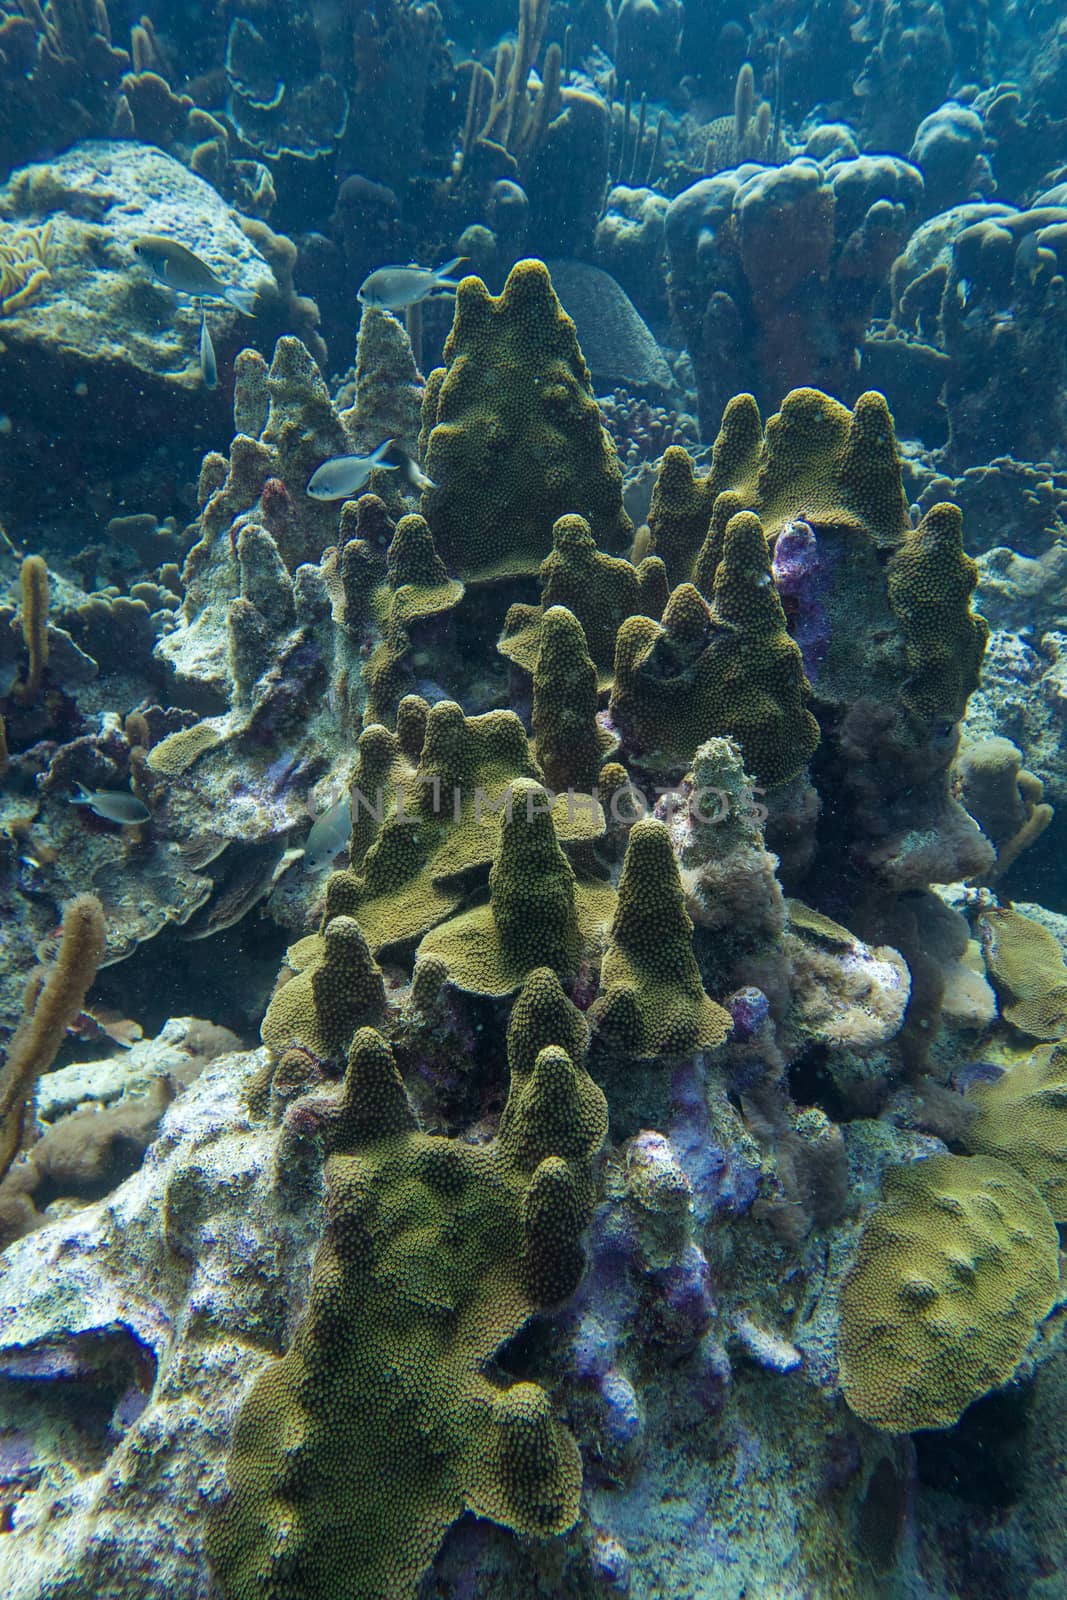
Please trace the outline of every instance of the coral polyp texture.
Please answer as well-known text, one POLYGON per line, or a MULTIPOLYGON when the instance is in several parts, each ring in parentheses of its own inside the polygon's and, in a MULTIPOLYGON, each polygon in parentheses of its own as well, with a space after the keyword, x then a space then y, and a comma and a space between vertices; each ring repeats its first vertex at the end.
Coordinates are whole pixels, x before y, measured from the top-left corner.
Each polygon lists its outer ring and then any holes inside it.
POLYGON ((549 794, 532 780, 517 780, 511 787, 508 805, 500 821, 497 847, 489 877, 489 902, 462 912, 425 935, 418 954, 439 956, 447 966, 450 981, 456 988, 478 995, 503 996, 514 992, 533 968, 550 967, 560 976, 574 979, 582 959, 598 955, 615 905, 615 891, 599 880, 579 880, 563 851, 553 825, 549 794))
POLYGON ((969 1097, 978 1112, 965 1131, 968 1150, 1001 1159, 1023 1174, 1041 1194, 1058 1224, 1067 1222, 1067 1043, 1037 1049, 1027 1058, 1014 1062, 993 1082, 975 1084, 969 1097))
POLYGON ((644 617, 631 618, 619 629, 610 713, 624 744, 640 759, 688 765, 702 740, 713 735, 734 737, 742 749, 747 766, 764 785, 781 784, 800 772, 820 742, 818 725, 808 706, 811 698, 799 648, 788 633, 785 614, 772 579, 770 550, 759 518, 748 512, 735 514, 726 527, 709 609, 695 586, 684 583, 672 592, 660 625, 644 617))
POLYGON ((645 1059, 720 1046, 731 1031, 730 1015, 706 995, 692 948, 693 924, 684 906, 684 896, 667 826, 653 819, 638 822, 631 831, 618 889, 618 902, 601 971, 602 994, 589 1013, 596 1039, 622 1054, 645 1059))
POLYGON ((1009 1378, 1041 1321, 1052 1307, 1059 1289, 1058 1234, 1047 1206, 1032 1183, 1002 1161, 985 1157, 940 1156, 891 1169, 884 1178, 882 1199, 863 1229, 856 1264, 842 1288, 840 1350, 842 1385, 851 1409, 873 1425, 894 1432, 951 1426, 970 1403, 1009 1378))
POLYGON ((465 278, 457 295, 455 319, 444 350, 444 365, 429 375, 423 407, 423 445, 427 472, 436 486, 426 491, 422 506, 444 561, 465 582, 479 582, 509 574, 536 573, 551 548, 552 527, 558 517, 580 506, 601 549, 619 552, 629 541, 633 528, 623 507, 621 471, 603 428, 573 324, 557 300, 547 268, 539 261, 522 261, 512 269, 501 295, 493 297, 479 278, 465 278))
POLYGON ((545 1047, 528 1070, 516 1073, 498 1137, 491 1145, 472 1146, 419 1132, 387 1042, 370 1028, 354 1038, 339 1099, 324 1110, 327 1145, 325 1227, 313 1267, 308 1307, 288 1354, 260 1376, 241 1408, 228 1467, 231 1496, 214 1515, 207 1543, 225 1600, 304 1600, 343 1592, 359 1600, 397 1600, 413 1595, 446 1530, 467 1510, 535 1538, 561 1534, 578 1520, 581 1468, 577 1445, 556 1418, 545 1390, 527 1381, 504 1386, 487 1371, 500 1345, 517 1333, 536 1308, 566 1298, 582 1268, 580 1237, 593 1203, 590 1163, 607 1129, 604 1096, 560 1047, 545 1047))

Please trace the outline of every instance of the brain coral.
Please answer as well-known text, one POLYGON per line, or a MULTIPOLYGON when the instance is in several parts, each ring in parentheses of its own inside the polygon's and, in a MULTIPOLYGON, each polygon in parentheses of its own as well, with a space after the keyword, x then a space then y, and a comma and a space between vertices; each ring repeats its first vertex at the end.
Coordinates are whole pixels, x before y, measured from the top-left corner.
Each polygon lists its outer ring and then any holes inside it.
POLYGON ((974 1085, 969 1097, 978 1108, 978 1116, 968 1124, 965 1137, 968 1148, 977 1153, 1002 1159, 1023 1174, 1041 1193, 1057 1223, 1067 1222, 1067 1042, 1054 1047, 1035 1050, 1029 1058, 1013 1065, 993 1082, 974 1085))
POLYGON ((601 976, 602 994, 590 1010, 590 1021, 600 1042, 637 1059, 715 1047, 723 1043, 732 1028, 729 1015, 705 994, 692 947, 693 924, 685 909, 684 896, 667 826, 651 818, 637 822, 631 830, 618 891, 618 902, 601 976))
POLYGON ((457 294, 455 320, 444 349, 444 366, 431 374, 426 387, 423 414, 424 460, 435 487, 426 491, 423 506, 440 553, 451 570, 468 583, 512 573, 536 573, 550 546, 552 524, 563 514, 578 510, 586 517, 598 544, 612 551, 627 546, 633 527, 623 508, 621 471, 602 424, 572 320, 563 311, 543 262, 528 259, 513 266, 501 295, 493 297, 479 278, 464 278, 457 294))
POLYGON ((539 1306, 557 1303, 574 1291, 582 1266, 580 1235, 592 1208, 591 1162, 607 1130, 602 1091, 558 1047, 543 1048, 528 1072, 514 1075, 499 1135, 492 1144, 471 1145, 419 1132, 389 1047, 373 1029, 361 1029, 353 1042, 340 1102, 324 1118, 327 1148, 325 1228, 313 1268, 308 1307, 289 1351, 257 1380, 239 1412, 228 1469, 231 1497, 212 1515, 207 1549, 226 1600, 411 1600, 446 1530, 466 1509, 532 1537, 562 1534, 578 1519, 581 1470, 577 1446, 555 1418, 546 1392, 531 1382, 503 1387, 486 1373, 494 1355, 539 1306))
POLYGON ((1036 1327, 1053 1305, 1059 1286, 1057 1230, 1046 1204, 1032 1184, 1004 1162, 984 1156, 964 1157, 945 1155, 890 1169, 883 1181, 882 1199, 863 1228, 855 1264, 841 1291, 839 1354, 842 1387, 851 1410, 875 1426, 894 1432, 951 1427, 970 1403, 1010 1377, 1036 1327))

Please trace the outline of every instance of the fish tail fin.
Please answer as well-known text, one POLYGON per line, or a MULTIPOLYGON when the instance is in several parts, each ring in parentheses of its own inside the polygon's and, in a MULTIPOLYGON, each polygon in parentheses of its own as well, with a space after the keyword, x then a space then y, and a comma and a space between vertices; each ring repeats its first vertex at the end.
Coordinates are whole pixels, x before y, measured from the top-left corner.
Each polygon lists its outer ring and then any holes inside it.
POLYGON ((461 265, 470 258, 461 255, 442 265, 435 269, 434 276, 439 282, 445 279, 461 265))
POLYGON ((255 314, 253 308, 259 291, 238 289, 234 287, 227 287, 224 293, 224 297, 227 302, 243 315, 251 316, 255 314))
POLYGON ((393 438, 389 437, 384 440, 373 450, 369 459, 376 463, 381 463, 384 456, 395 442, 393 438))
POLYGON ((86 804, 91 797, 89 792, 82 783, 75 781, 74 786, 75 792, 68 797, 69 803, 77 805, 86 804))

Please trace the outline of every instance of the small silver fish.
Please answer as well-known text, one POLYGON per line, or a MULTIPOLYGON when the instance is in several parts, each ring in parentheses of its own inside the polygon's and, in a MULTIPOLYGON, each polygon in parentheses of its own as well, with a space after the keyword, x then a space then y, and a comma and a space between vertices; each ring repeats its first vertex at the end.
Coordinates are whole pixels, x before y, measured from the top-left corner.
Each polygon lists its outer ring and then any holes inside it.
POLYGON ((218 381, 217 363, 213 344, 206 320, 206 311, 203 301, 201 301, 201 320, 199 354, 202 379, 206 389, 213 390, 217 387, 218 381))
POLYGON ((336 856, 347 846, 351 830, 351 807, 349 795, 345 795, 315 819, 304 845, 304 866, 307 871, 317 873, 331 864, 336 856))
POLYGON ((421 493, 436 488, 436 484, 421 468, 416 460, 409 456, 405 456, 405 474, 413 488, 421 493))
POLYGON ((88 791, 82 784, 76 783, 77 794, 70 796, 70 803, 79 806, 85 806, 98 816, 119 825, 138 825, 150 820, 151 813, 144 803, 128 791, 88 791))
POLYGON ((329 459, 316 470, 307 484, 306 492, 309 497, 323 502, 352 498, 363 488, 375 468, 380 467, 385 470, 396 470, 397 463, 386 462, 382 459, 393 443, 393 439, 385 439, 370 455, 349 455, 329 459))
POLYGON ((358 292, 358 299, 361 304, 394 311, 418 304, 439 291, 453 295, 459 286, 447 276, 467 258, 460 256, 437 268, 423 268, 416 264, 384 266, 374 271, 365 279, 358 292))
POLYGON ((158 280, 173 291, 200 299, 211 298, 224 300, 244 315, 252 315, 256 293, 224 284, 204 261, 178 241, 160 236, 144 236, 135 241, 133 249, 158 280))

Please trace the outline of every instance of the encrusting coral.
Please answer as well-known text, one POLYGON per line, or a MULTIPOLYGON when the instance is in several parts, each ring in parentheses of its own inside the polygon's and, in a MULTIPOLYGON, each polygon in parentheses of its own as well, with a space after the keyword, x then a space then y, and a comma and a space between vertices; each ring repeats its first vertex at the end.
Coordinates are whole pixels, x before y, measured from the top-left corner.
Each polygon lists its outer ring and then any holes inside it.
POLYGON ((1059 1289, 1058 1235, 1047 1205, 1033 1185, 1004 1162, 983 1156, 965 1157, 945 1155, 891 1168, 883 1179, 882 1198, 863 1229, 855 1265, 841 1290, 839 1352, 843 1391, 852 1410, 876 1427, 899 1433, 952 1426, 970 1403, 1009 1378, 1036 1329, 1053 1305, 1059 1289))
POLYGON ((982 911, 979 920, 987 970, 1000 996, 1003 1016, 1019 1031, 1039 1040, 1056 1041, 1067 1035, 1067 963, 1058 939, 1037 921, 1010 907, 991 907, 982 911))
POLYGON ((599 547, 617 551, 629 544, 633 528, 623 507, 621 471, 603 428, 573 323, 558 303, 547 268, 540 261, 523 261, 513 267, 501 296, 492 297, 480 279, 464 278, 457 295, 455 319, 444 350, 444 366, 430 373, 424 394, 421 444, 426 471, 436 487, 426 490, 422 507, 444 562, 466 584, 519 573, 536 573, 549 550, 553 523, 580 505, 599 547))
POLYGON ((637 822, 631 830, 618 890, 618 901, 601 972, 602 993, 589 1012, 595 1038, 606 1047, 636 1059, 681 1054, 698 1049, 712 1049, 723 1043, 731 1031, 731 1016, 706 995, 692 948, 693 924, 685 909, 684 897, 668 829, 664 824, 651 818, 637 822))
POLYGON ((977 1115, 968 1121, 963 1137, 967 1150, 999 1159, 1016 1169, 1038 1190, 1057 1223, 1067 1223, 1067 1042, 1035 1050, 1027 1059, 1015 1062, 993 1082, 973 1085, 967 1102, 977 1108, 977 1115))
POLYGON ((240 1412, 229 1462, 230 1498, 214 1512, 207 1541, 225 1600, 302 1600, 343 1591, 358 1600, 411 1597, 449 1526, 467 1509, 534 1538, 563 1533, 578 1519, 581 1467, 577 1446, 555 1417, 546 1391, 529 1382, 503 1386, 486 1374, 495 1353, 539 1307, 559 1303, 575 1289, 583 1264, 580 1236, 592 1209, 591 1163, 606 1133, 606 1106, 601 1092, 560 1046, 543 1047, 530 1067, 516 1066, 498 1137, 490 1144, 470 1145, 419 1132, 387 1042, 371 1029, 360 1029, 353 1042, 339 1102, 316 1102, 326 1147, 326 1225, 314 1264, 308 1307, 288 1354, 259 1377, 240 1412))

